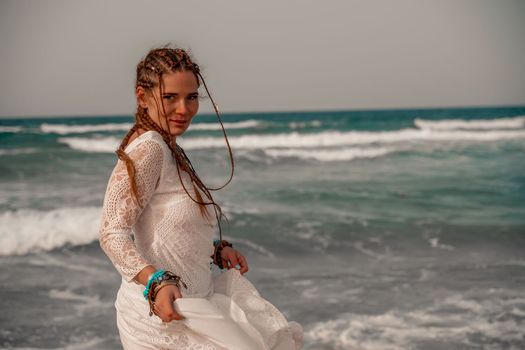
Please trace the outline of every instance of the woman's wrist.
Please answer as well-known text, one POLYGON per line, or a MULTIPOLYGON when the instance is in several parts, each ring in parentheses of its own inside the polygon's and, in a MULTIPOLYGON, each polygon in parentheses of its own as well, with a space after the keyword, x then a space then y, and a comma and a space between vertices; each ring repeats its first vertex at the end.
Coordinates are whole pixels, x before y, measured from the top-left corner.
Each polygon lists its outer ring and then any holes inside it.
POLYGON ((180 291, 181 285, 187 290, 187 285, 183 282, 179 276, 169 271, 161 270, 156 271, 150 278, 147 283, 143 292, 144 298, 148 301, 150 308, 149 316, 152 316, 154 312, 155 307, 156 295, 161 288, 166 285, 175 285, 180 291))
POLYGON ((213 259, 213 263, 217 265, 220 269, 223 269, 224 267, 222 263, 222 258, 221 254, 224 247, 233 247, 233 245, 227 241, 225 240, 215 240, 214 243, 215 248, 214 250, 214 254, 210 257, 213 259))
POLYGON ((135 276, 134 280, 141 284, 145 286, 151 277, 157 270, 154 266, 150 265, 149 265, 144 268, 135 276))

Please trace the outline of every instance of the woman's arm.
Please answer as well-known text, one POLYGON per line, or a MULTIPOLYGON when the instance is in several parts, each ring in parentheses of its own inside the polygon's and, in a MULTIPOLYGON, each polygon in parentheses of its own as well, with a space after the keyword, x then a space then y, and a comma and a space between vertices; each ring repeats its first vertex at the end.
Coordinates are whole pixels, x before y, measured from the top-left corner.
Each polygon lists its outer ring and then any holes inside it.
POLYGON ((102 217, 99 235, 100 246, 126 281, 130 282, 134 279, 141 284, 146 284, 148 278, 156 269, 141 256, 136 247, 132 238, 132 230, 140 215, 152 196, 159 180, 162 167, 163 155, 163 147, 153 140, 146 140, 137 145, 128 155, 132 159, 135 169, 135 177, 138 195, 138 203, 132 195, 131 182, 124 162, 119 160, 113 171, 108 184, 104 200, 102 217))

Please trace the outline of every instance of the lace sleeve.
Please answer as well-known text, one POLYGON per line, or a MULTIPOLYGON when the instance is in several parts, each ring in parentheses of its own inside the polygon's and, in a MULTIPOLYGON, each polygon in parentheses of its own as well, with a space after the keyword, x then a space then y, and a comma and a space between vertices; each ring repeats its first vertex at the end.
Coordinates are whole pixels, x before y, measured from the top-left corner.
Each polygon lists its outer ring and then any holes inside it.
POLYGON ((125 163, 119 159, 109 180, 104 200, 99 237, 100 246, 126 281, 130 282, 142 269, 150 264, 138 252, 132 238, 132 229, 140 216, 143 208, 147 205, 156 188, 161 172, 163 157, 163 151, 160 144, 150 139, 142 142, 128 153, 135 167, 135 175, 138 192, 139 201, 142 205, 142 209, 137 203, 132 196, 131 183, 127 171, 125 163))

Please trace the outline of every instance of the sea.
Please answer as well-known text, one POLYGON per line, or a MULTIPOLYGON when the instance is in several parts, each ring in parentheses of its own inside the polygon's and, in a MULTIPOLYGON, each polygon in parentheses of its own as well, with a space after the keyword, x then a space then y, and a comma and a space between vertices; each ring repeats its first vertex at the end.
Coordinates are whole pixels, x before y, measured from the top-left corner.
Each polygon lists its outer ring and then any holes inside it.
MULTIPOLYGON (((246 256, 251 270, 245 275, 256 287, 262 296, 278 307, 289 320, 299 322, 304 328, 304 349, 337 350, 525 349, 525 107, 502 108, 454 108, 223 114, 223 119, 235 161, 235 176, 230 184, 214 194, 229 219, 222 224, 224 237, 246 256)), ((115 317, 114 303, 121 277, 99 247, 98 236, 101 207, 109 176, 116 162, 115 148, 134 121, 131 116, 22 118, 0 119, 0 349, 121 349, 115 317)), ((178 139, 205 183, 215 188, 227 180, 231 169, 225 142, 215 115, 196 115, 188 132, 178 139)))

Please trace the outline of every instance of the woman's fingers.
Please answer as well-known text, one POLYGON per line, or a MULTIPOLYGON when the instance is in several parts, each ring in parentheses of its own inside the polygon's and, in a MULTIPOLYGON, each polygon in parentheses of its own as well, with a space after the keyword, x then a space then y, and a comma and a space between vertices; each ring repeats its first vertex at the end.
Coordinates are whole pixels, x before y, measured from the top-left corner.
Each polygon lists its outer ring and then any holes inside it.
POLYGON ((235 249, 229 247, 225 247, 223 251, 224 254, 222 255, 223 261, 223 266, 228 269, 234 268, 238 270, 243 274, 249 270, 247 262, 244 256, 235 249))
POLYGON ((167 320, 163 322, 170 322, 174 320, 182 320, 185 318, 177 312, 174 307, 172 303, 168 308, 169 308, 165 315, 167 320))
POLYGON ((182 320, 185 318, 177 312, 174 306, 174 301, 182 296, 179 289, 175 285, 170 285, 162 288, 157 294, 155 304, 155 312, 163 322, 170 322, 174 320, 182 320))
POLYGON ((247 262, 244 256, 239 253, 238 254, 238 259, 240 266, 240 270, 241 274, 243 274, 247 272, 249 270, 247 262))
POLYGON ((235 266, 237 263, 235 256, 235 251, 233 248, 229 247, 224 247, 221 253, 222 263, 223 267, 229 269, 235 266))
POLYGON ((228 251, 227 260, 227 267, 228 269, 232 268, 239 269, 240 267, 239 261, 237 257, 237 253, 238 254, 235 250, 232 249, 231 251, 228 251))
POLYGON ((229 269, 231 268, 230 263, 231 262, 227 259, 224 259, 223 257, 222 262, 222 266, 225 268, 229 269))

